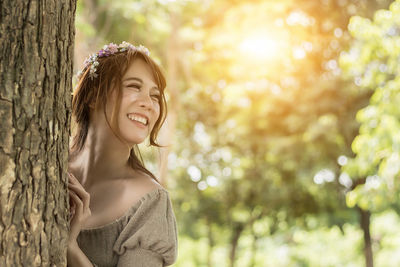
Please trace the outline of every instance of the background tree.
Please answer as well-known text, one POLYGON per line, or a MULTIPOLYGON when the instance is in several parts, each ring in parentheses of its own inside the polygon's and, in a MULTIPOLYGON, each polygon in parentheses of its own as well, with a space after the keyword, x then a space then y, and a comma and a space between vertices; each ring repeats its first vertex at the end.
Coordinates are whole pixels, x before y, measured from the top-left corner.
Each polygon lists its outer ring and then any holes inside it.
MULTIPOLYGON (((363 233, 369 233, 369 211, 348 206, 352 191, 365 177, 353 179, 342 169, 353 155, 351 144, 358 134, 359 124, 355 119, 357 111, 368 105, 372 91, 360 89, 353 81, 345 78, 338 63, 339 56, 350 44, 352 38, 347 29, 349 19, 356 14, 371 18, 377 9, 387 7, 391 1, 387 0, 374 1, 332 0, 308 1, 173 1, 163 0, 133 1, 119 0, 114 2, 92 1, 99 7, 91 10, 100 10, 96 25, 84 23, 86 16, 78 16, 79 27, 85 35, 102 36, 104 43, 126 40, 146 45, 165 69, 169 78, 169 105, 177 116, 176 129, 166 138, 171 145, 168 160, 168 184, 177 214, 180 233, 180 255, 177 266, 351 266, 362 264, 364 243, 374 247, 378 262, 383 266, 390 266, 400 261, 385 239, 389 234, 376 234, 364 240, 363 233), (104 25, 112 25, 107 34, 102 34, 104 25), (311 235, 315 241, 314 247, 310 241, 311 235)), ((157 170, 157 155, 145 153, 156 163, 150 168, 157 170)), ((86 2, 81 2, 82 15, 87 7, 86 2)), ((390 210, 390 205, 381 210, 390 210)))
MULTIPOLYGON (((356 156, 343 169, 355 180, 362 180, 347 195, 348 206, 358 206, 367 219, 370 215, 369 211, 378 212, 391 207, 399 212, 399 198, 400 150, 398 145, 399 141, 399 119, 398 102, 400 98, 399 85, 399 73, 398 61, 400 50, 398 43, 400 39, 400 22, 398 18, 400 14, 400 1, 395 1, 388 10, 380 10, 376 12, 372 20, 358 16, 353 17, 349 25, 350 32, 354 39, 347 53, 343 53, 341 61, 348 77, 352 78, 361 90, 373 93, 368 106, 357 112, 357 119, 361 124, 359 134, 351 145, 356 156)), ((372 266, 372 251, 370 247, 364 252, 368 258, 367 266, 372 266)), ((369 220, 364 223, 369 225, 369 220)), ((370 235, 368 231, 366 238, 370 235)))
POLYGON ((70 116, 72 67, 74 32, 75 1, 42 1, 38 0, 26 1, 5 0, 0 3, 1 10, 0 21, 0 95, 0 177, 0 209, 1 213, 0 228, 0 266, 66 266, 66 244, 68 232, 68 219, 67 168, 70 116))
MULTIPOLYGON (((308 1, 299 6, 288 1, 277 3, 272 1, 232 2, 219 1, 197 13, 197 25, 192 31, 193 60, 192 79, 188 98, 183 99, 186 119, 180 130, 189 127, 180 135, 178 148, 185 152, 184 157, 193 159, 184 167, 194 182, 194 190, 217 192, 213 193, 200 193, 223 205, 223 209, 227 214, 226 219, 222 224, 231 229, 230 237, 231 251, 229 255, 232 267, 235 257, 235 252, 240 236, 255 221, 251 215, 255 210, 259 220, 270 218, 277 225, 283 221, 292 225, 308 219, 310 215, 318 218, 320 227, 324 225, 342 227, 344 223, 357 221, 357 211, 346 207, 345 194, 351 187, 349 178, 341 174, 337 158, 351 155, 351 144, 359 129, 353 118, 356 111, 367 104, 370 94, 349 89, 352 85, 341 79, 337 59, 342 47, 351 39, 346 30, 348 19, 357 11, 371 16, 373 9, 387 4, 350 1, 308 1), (220 190, 212 189, 215 176, 220 182, 220 190), (193 106, 193 99, 203 104, 193 106), (228 176, 223 178, 224 167, 228 176), (228 161, 222 157, 227 154, 228 161)), ((196 206, 206 202, 203 198, 196 199, 183 190, 181 197, 196 206)), ((215 211, 200 208, 191 210, 199 216, 209 218, 215 211)), ((188 178, 185 171, 177 173, 176 177, 188 178)), ((184 218, 190 217, 186 210, 184 218)))

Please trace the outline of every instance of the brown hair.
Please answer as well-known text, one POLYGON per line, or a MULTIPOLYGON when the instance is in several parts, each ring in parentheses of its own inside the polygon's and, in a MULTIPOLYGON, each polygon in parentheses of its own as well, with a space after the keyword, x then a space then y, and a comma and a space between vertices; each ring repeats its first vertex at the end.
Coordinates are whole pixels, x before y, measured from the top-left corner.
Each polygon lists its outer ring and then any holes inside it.
MULTIPOLYGON (((98 58, 97 60, 99 64, 96 71, 97 77, 90 77, 90 65, 86 66, 75 90, 73 94, 72 107, 72 114, 76 124, 76 132, 72 139, 71 156, 75 157, 83 148, 87 137, 89 124, 90 106, 94 103, 96 109, 102 105, 106 120, 110 128, 119 139, 123 141, 116 129, 119 129, 117 117, 120 108, 122 93, 122 78, 133 61, 138 58, 142 59, 147 63, 151 70, 156 83, 160 91, 160 114, 153 128, 150 133, 150 145, 160 147, 156 140, 159 131, 166 117, 167 111, 166 101, 164 91, 166 84, 165 78, 157 64, 147 55, 140 51, 127 50, 123 52, 119 52, 110 56, 98 58), (111 125, 105 113, 108 98, 113 90, 117 90, 117 97, 111 117, 111 125)), ((132 169, 141 171, 149 175, 154 179, 157 180, 151 172, 145 168, 138 146, 136 145, 131 149, 128 162, 132 169)))

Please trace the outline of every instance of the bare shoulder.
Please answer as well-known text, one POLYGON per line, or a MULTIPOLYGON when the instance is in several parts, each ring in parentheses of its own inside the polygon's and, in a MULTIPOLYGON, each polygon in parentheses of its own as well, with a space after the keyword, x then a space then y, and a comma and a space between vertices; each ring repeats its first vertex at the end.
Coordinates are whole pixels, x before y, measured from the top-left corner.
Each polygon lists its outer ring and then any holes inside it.
POLYGON ((163 188, 155 179, 145 174, 135 175, 122 180, 114 181, 97 186, 95 190, 91 194, 91 199, 90 208, 92 212, 92 215, 86 223, 84 228, 98 227, 98 226, 107 224, 123 216, 131 207, 135 205, 145 196, 150 193, 163 188))
POLYGON ((147 174, 140 172, 136 172, 135 175, 127 179, 127 186, 129 186, 129 189, 136 193, 134 194, 141 195, 145 195, 155 190, 163 188, 158 181, 157 181, 147 174))

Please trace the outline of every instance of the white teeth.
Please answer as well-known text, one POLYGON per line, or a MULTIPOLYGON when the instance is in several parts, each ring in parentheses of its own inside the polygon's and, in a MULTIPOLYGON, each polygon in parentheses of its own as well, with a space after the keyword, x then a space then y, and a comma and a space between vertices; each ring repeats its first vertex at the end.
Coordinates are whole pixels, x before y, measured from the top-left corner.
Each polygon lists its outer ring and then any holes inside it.
POLYGON ((139 116, 132 114, 128 114, 128 118, 133 121, 137 121, 145 125, 147 125, 147 119, 140 116, 139 116))

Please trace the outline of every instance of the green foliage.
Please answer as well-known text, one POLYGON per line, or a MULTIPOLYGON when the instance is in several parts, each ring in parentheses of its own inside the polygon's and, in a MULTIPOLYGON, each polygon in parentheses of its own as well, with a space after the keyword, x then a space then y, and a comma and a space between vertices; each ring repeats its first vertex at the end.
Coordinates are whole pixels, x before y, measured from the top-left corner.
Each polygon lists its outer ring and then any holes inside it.
POLYGON ((355 139, 352 145, 352 149, 356 155, 343 170, 354 178, 367 177, 365 184, 359 186, 347 195, 347 202, 349 206, 358 205, 364 209, 381 210, 398 201, 400 165, 400 125, 399 121, 400 113, 398 106, 400 98, 400 81, 399 77, 400 71, 398 61, 400 54, 400 1, 395 1, 388 10, 380 10, 376 12, 373 20, 357 17, 352 18, 349 25, 349 31, 355 39, 348 52, 343 54, 341 58, 341 64, 347 75, 355 80, 362 90, 373 90, 369 105, 358 112, 357 119, 361 124, 359 134, 355 139))
MULTIPOLYGON (((355 225, 345 224, 342 230, 337 227, 318 227, 306 231, 295 226, 285 231, 266 238, 261 238, 257 241, 258 251, 255 257, 255 266, 276 267, 296 266, 297 267, 335 267, 339 266, 352 267, 356 267, 363 266, 364 262, 363 255, 359 252, 363 247, 363 232, 355 225)), ((393 212, 386 212, 384 213, 375 215, 372 219, 372 230, 375 234, 376 238, 376 245, 374 246, 375 260, 375 265, 381 267, 387 267, 398 266, 400 263, 400 257, 397 250, 400 243, 400 235, 398 230, 400 226, 400 221, 398 216, 393 212)), ((207 266, 206 262, 208 250, 207 243, 207 239, 189 239, 184 236, 180 238, 181 246, 180 255, 177 262, 174 266, 178 267, 195 266, 207 266)), ((245 233, 242 238, 242 244, 243 248, 238 260, 238 266, 250 266, 252 256, 250 250, 254 239, 250 233, 245 233)), ((225 260, 228 252, 225 247, 220 245, 215 248, 212 254, 212 266, 218 266, 223 267, 228 265, 225 260)), ((268 222, 261 227, 268 228, 268 222)))
MULTIPOLYGON (((207 259, 211 266, 224 266, 237 244, 238 265, 270 266, 360 266, 362 246, 360 229, 353 225, 357 220, 354 205, 378 211, 396 201, 398 166, 398 111, 395 104, 398 99, 398 23, 398 4, 391 5, 391 11, 378 11, 372 20, 360 16, 371 16, 378 7, 387 5, 388 1, 345 0, 341 1, 295 1, 291 0, 277 1, 145 1, 118 0, 114 1, 82 1, 78 7, 77 26, 86 39, 87 46, 97 49, 104 43, 125 40, 145 45, 166 70, 167 77, 176 77, 168 82, 175 88, 167 88, 170 109, 179 113, 168 165, 170 179, 168 183, 177 216, 181 242, 178 266, 207 266, 207 259), (353 184, 366 177, 366 185, 353 188, 344 171, 353 178, 353 184), (353 151, 357 155, 347 163, 338 163, 338 157, 345 159, 353 157, 353 151), (346 28, 350 17, 357 14, 361 17, 352 17, 348 32, 346 28), (330 262, 321 262, 321 255, 326 255, 330 262), (351 44, 349 53, 341 52, 351 44), (254 238, 256 246, 251 252, 254 238), (282 254, 281 260, 273 256, 282 254)), ((156 171, 156 156, 145 154, 156 171)))

